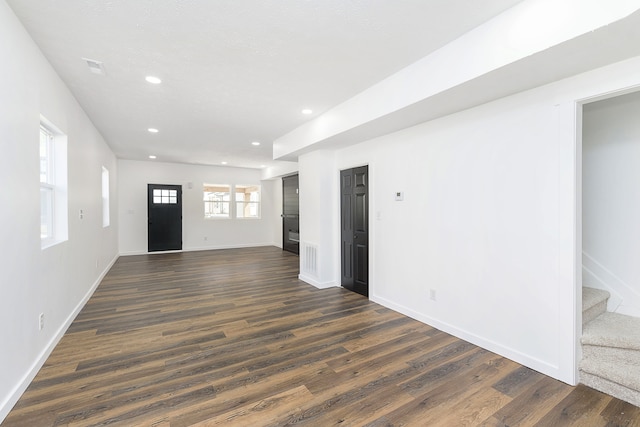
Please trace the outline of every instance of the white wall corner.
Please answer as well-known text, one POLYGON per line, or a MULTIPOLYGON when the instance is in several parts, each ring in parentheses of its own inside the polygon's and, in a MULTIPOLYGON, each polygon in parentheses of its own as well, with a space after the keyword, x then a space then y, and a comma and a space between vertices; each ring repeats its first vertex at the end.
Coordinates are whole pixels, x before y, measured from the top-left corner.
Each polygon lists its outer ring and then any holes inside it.
POLYGON ((327 281, 323 282, 318 280, 317 278, 308 276, 309 275, 300 274, 298 278, 302 281, 311 285, 319 289, 325 289, 333 287, 340 287, 340 285, 334 281, 327 281))

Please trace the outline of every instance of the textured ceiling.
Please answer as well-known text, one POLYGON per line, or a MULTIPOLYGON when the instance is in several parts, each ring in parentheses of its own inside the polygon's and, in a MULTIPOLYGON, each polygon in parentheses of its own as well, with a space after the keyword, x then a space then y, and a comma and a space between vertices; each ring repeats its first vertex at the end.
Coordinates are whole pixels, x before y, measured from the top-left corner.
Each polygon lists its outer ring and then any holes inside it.
POLYGON ((6 0, 54 68, 65 82, 118 157, 143 160, 153 153, 161 161, 219 165, 224 160, 229 166, 256 167, 272 164, 272 141, 300 125, 431 52, 515 4, 517 0, 115 0, 6 0), (82 57, 104 62, 105 76, 91 73, 82 57), (164 81, 161 85, 152 85, 144 81, 146 75, 156 75, 164 81), (313 115, 305 116, 299 112, 304 108, 314 109, 313 115), (160 129, 156 135, 146 131, 149 127, 160 129), (261 141, 260 147, 251 146, 251 141, 261 141))

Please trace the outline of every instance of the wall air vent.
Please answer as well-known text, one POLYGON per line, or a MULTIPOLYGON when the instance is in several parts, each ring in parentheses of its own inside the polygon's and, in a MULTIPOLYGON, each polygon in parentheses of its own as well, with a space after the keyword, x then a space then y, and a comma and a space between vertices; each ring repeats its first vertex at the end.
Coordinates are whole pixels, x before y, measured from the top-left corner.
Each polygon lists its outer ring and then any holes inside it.
POLYGON ((317 255, 318 249, 317 245, 306 242, 302 242, 302 249, 300 254, 302 257, 302 268, 304 274, 312 276, 317 277, 318 272, 317 255))
POLYGON ((87 64, 88 67, 91 72, 95 74, 103 75, 107 74, 105 73, 104 64, 100 61, 98 61, 86 58, 82 58, 87 64))

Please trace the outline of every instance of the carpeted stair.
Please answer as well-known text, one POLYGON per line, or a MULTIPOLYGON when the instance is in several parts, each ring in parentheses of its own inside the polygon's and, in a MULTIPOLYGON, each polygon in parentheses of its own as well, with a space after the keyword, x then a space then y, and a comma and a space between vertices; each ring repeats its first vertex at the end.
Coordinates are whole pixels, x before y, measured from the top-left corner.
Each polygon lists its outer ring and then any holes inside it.
POLYGON ((640 406, 640 318, 633 317, 605 311, 607 301, 609 296, 608 292, 589 288, 583 288, 583 334, 581 339, 583 352, 583 357, 580 363, 580 382, 586 385, 638 406, 640 406))

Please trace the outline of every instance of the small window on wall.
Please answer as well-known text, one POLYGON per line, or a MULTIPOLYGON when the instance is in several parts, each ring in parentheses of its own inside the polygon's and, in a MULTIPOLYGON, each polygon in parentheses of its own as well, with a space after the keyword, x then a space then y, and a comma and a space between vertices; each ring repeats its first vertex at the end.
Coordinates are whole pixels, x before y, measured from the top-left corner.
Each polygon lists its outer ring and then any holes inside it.
POLYGON ((260 185, 236 185, 235 188, 236 216, 238 218, 260 218, 260 185))
POLYGON ((223 184, 204 184, 203 189, 204 213, 205 219, 216 218, 230 218, 230 202, 231 186, 223 184))
POLYGON ((40 160, 40 207, 41 215, 40 234, 43 241, 53 240, 54 234, 54 213, 55 180, 54 171, 53 134, 46 128, 42 126, 40 128, 39 146, 40 160))
POLYGON ((110 224, 110 212, 109 181, 109 170, 102 166, 102 213, 103 227, 108 227, 110 224))
POLYGON ((177 204, 177 190, 171 189, 153 189, 153 204, 177 204))
POLYGON ((48 121, 41 117, 39 136, 40 189, 40 225, 41 247, 45 248, 68 239, 67 177, 67 137, 48 121))

